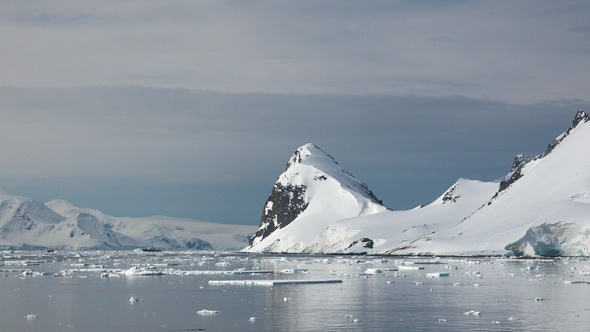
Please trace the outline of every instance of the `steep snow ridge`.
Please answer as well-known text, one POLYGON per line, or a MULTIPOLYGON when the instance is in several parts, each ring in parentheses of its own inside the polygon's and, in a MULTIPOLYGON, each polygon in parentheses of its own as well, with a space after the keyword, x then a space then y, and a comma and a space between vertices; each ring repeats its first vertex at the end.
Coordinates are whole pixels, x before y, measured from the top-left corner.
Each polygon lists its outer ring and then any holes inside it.
MULTIPOLYGON (((424 250, 440 253, 453 253, 470 250, 476 252, 503 251, 507 245, 515 242, 521 238, 539 255, 547 255, 542 239, 533 242, 530 234, 540 234, 544 231, 554 231, 561 227, 574 227, 582 236, 590 225, 590 205, 580 201, 580 197, 585 195, 590 189, 590 122, 582 121, 568 131, 568 135, 559 135, 564 138, 551 149, 551 153, 526 165, 523 170, 525 175, 500 194, 487 205, 458 225, 440 234, 441 238, 446 238, 445 242, 452 240, 454 247, 444 246, 442 242, 436 240, 420 244, 424 250), (558 227, 538 227, 545 224, 550 225, 558 225, 558 227), (527 233, 529 229, 535 229, 535 232, 527 233)), ((574 252, 582 252, 571 235, 566 238, 561 238, 561 248, 552 248, 551 251, 574 252), (579 248, 574 251, 567 247, 579 248)))
POLYGON ((288 162, 286 169, 279 177, 265 205, 259 229, 252 240, 248 251, 293 252, 304 252, 310 240, 310 234, 317 234, 334 222, 348 218, 381 212, 387 210, 369 189, 345 170, 329 155, 313 144, 306 144, 297 149, 288 162))

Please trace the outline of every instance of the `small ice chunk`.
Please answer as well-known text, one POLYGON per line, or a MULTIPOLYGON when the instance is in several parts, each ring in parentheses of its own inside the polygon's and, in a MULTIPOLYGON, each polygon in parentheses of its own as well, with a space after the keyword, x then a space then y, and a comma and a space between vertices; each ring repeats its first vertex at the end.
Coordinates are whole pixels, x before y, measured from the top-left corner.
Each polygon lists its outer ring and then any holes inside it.
POLYGON ((448 277, 449 275, 449 273, 447 272, 430 272, 432 273, 427 273, 426 276, 432 278, 444 277, 448 277))
POLYGON ((359 323, 361 320, 357 318, 356 317, 355 319, 353 315, 345 315, 345 319, 346 318, 350 321, 348 322, 359 323))
POLYGON ((28 314, 24 317, 28 320, 32 320, 37 319, 38 316, 33 314, 28 314))
POLYGON ((280 270, 280 273, 285 274, 295 274, 308 273, 308 269, 298 268, 290 268, 288 269, 284 269, 280 270))
POLYGON ((205 316, 213 316, 219 314, 220 312, 219 310, 215 310, 203 309, 201 310, 196 312, 197 314, 205 316))
POLYGON ((470 316, 479 316, 480 314, 480 312, 478 311, 471 310, 466 312, 463 314, 470 316))

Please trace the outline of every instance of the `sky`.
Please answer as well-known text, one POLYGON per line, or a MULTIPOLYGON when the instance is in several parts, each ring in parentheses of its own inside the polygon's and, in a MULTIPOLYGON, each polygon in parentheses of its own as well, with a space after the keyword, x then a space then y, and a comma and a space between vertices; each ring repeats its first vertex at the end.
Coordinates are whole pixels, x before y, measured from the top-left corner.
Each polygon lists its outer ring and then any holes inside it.
POLYGON ((217 222, 257 225, 271 188, 297 146, 314 142, 364 183, 391 209, 406 209, 433 201, 460 177, 491 181, 506 175, 516 154, 538 154, 570 124, 577 109, 589 110, 590 62, 590 5, 585 1, 296 1, 55 1, 0 2, 0 185, 6 192, 43 201, 63 198, 77 206, 94 208, 114 216, 162 215, 217 222))

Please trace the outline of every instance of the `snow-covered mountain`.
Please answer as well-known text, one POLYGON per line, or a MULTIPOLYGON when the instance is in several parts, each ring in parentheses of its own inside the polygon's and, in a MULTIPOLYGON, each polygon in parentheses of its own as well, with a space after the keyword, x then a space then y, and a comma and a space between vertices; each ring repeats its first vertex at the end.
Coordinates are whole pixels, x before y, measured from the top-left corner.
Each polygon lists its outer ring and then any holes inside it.
POLYGON ((298 148, 289 160, 285 170, 278 178, 264 207, 260 227, 251 240, 248 251, 297 252, 306 252, 309 245, 310 235, 319 233, 329 225, 340 220, 372 214, 387 210, 369 189, 366 185, 362 183, 345 170, 329 155, 313 144, 307 144, 298 148))
POLYGON ((214 250, 239 249, 248 243, 248 238, 255 230, 255 226, 227 225, 157 216, 142 218, 113 217, 93 209, 78 208, 63 200, 55 200, 45 204, 28 198, 10 195, 0 189, 0 248, 12 249, 23 248, 88 249, 129 249, 140 248, 214 250))
POLYGON ((565 256, 590 255, 590 118, 584 111, 578 111, 570 128, 554 140, 542 154, 535 156, 517 156, 508 175, 495 182, 483 182, 461 178, 436 200, 427 206, 405 211, 392 211, 384 208, 365 186, 344 171, 332 159, 316 147, 309 144, 299 148, 290 160, 287 169, 279 178, 265 206, 260 227, 247 251, 259 252, 348 253, 450 255, 479 255, 515 253, 521 255, 565 256), (277 205, 281 205, 281 210, 274 210, 277 205))

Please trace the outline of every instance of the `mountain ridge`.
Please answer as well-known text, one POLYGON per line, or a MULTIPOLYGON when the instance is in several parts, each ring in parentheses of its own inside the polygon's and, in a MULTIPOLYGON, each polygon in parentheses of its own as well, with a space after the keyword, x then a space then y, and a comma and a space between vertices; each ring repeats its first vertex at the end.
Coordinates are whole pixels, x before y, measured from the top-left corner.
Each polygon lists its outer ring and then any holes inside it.
MULTIPOLYGON (((590 147, 590 116, 580 109, 575 115, 571 126, 549 144, 544 152, 535 156, 517 155, 508 174, 498 181, 486 182, 464 179, 460 179, 429 205, 406 211, 392 211, 384 207, 365 214, 343 216, 335 214, 308 214, 301 212, 287 226, 276 228, 260 241, 251 243, 245 250, 251 252, 328 253, 335 254, 350 253, 416 255, 493 255, 512 254, 530 256, 590 256, 590 147)), ((343 199, 332 192, 323 192, 324 197, 316 196, 307 202, 308 206, 323 204, 325 208, 343 203, 343 199)), ((306 179, 298 178, 299 183, 312 183, 310 173, 306 179)), ((296 154, 289 160, 306 162, 296 154)))
POLYGON ((239 249, 246 245, 248 236, 255 230, 255 226, 217 224, 192 220, 158 216, 139 218, 109 216, 96 209, 79 208, 64 200, 53 200, 45 204, 26 197, 13 196, 0 189, 0 249, 100 249, 125 250, 150 247, 165 250, 218 250, 239 249))

